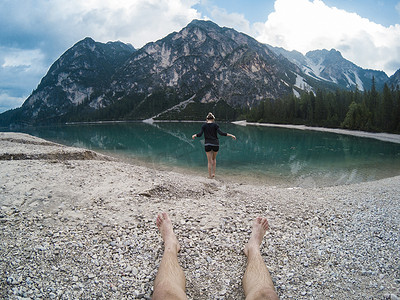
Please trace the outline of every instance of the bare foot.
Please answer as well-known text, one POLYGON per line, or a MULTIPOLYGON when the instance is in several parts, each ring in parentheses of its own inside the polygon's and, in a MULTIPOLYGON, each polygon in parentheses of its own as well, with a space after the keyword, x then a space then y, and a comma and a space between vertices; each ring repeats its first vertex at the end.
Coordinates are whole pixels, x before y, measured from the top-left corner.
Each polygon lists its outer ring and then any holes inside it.
POLYGON ((166 250, 172 250, 178 252, 179 252, 180 248, 180 246, 173 229, 172 223, 167 213, 163 212, 157 216, 156 223, 157 226, 162 236, 164 242, 164 246, 166 250))
POLYGON ((264 236, 269 226, 268 222, 266 218, 258 217, 253 221, 253 225, 251 235, 249 240, 245 247, 244 251, 246 256, 248 256, 250 250, 255 250, 259 251, 260 246, 262 242, 264 236))

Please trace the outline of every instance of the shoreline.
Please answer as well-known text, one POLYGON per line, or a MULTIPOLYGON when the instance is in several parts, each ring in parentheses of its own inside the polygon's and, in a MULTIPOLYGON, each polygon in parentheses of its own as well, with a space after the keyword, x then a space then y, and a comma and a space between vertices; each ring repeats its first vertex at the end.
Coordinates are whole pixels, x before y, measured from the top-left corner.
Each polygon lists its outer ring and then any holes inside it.
MULTIPOLYGON (((258 186, 267 186, 273 188, 320 188, 338 186, 350 185, 358 183, 378 181, 379 180, 399 176, 398 172, 386 171, 375 172, 373 177, 368 177, 362 169, 357 169, 357 172, 338 173, 332 172, 327 176, 317 176, 316 173, 311 174, 296 174, 291 176, 271 173, 269 174, 262 173, 252 170, 242 171, 239 173, 228 168, 219 166, 216 176, 216 180, 222 181, 226 183, 251 185, 258 186)), ((191 176, 196 176, 205 177, 207 173, 207 166, 189 168, 184 166, 170 165, 166 163, 150 161, 134 157, 128 157, 122 154, 100 150, 95 150, 103 155, 112 157, 118 161, 151 169, 155 171, 168 172, 174 172, 191 176)))
POLYGON ((358 131, 342 129, 334 128, 318 127, 314 127, 303 125, 279 124, 267 123, 249 122, 245 121, 236 121, 231 123, 241 126, 255 126, 276 127, 303 130, 307 130, 333 133, 346 135, 350 135, 360 137, 371 138, 387 142, 400 143, 400 134, 380 133, 375 133, 362 131, 358 131))
MULTIPOLYGON (((231 181, 236 183, 240 182, 248 184, 265 185, 283 187, 321 187, 347 185, 359 182, 373 181, 398 175, 398 169, 389 167, 387 168, 381 166, 378 172, 369 174, 368 171, 361 168, 356 170, 351 169, 335 170, 326 174, 317 171, 304 174, 296 172, 294 174, 286 173, 283 175, 279 171, 274 173, 257 173, 253 170, 244 171, 239 173, 233 172, 230 167, 226 168, 219 168, 218 175, 225 180, 231 181)), ((230 122, 237 126, 257 126, 268 127, 289 128, 297 130, 308 130, 338 134, 349 135, 373 139, 397 144, 400 143, 400 135, 381 133, 372 133, 339 129, 334 129, 319 127, 309 127, 302 125, 276 124, 266 123, 252 123, 244 121, 230 122)), ((127 156, 126 158, 112 150, 94 149, 96 151, 131 164, 144 166, 155 169, 164 170, 172 170, 178 172, 188 173, 190 175, 202 175, 204 167, 192 168, 188 169, 184 166, 170 165, 164 162, 154 161, 148 158, 131 157, 127 156)), ((89 124, 99 125, 113 123, 117 124, 124 123, 147 123, 136 119, 135 121, 122 121, 86 122, 66 125, 71 126, 82 124, 90 125, 89 124)), ((191 121, 176 121, 155 120, 154 125, 158 123, 178 122, 193 122, 191 121)), ((59 141, 55 140, 57 142, 64 143, 59 141)))
POLYGON ((131 164, 88 150, 65 146, 21 133, 0 133, 0 267, 3 271, 3 278, 0 282, 0 297, 8 299, 26 298, 151 299, 153 283, 162 254, 162 240, 155 223, 156 214, 164 210, 169 213, 181 247, 179 259, 187 280, 187 294, 189 299, 244 299, 241 281, 246 263, 243 248, 249 237, 252 219, 261 215, 269 218, 270 228, 263 241, 261 252, 281 299, 386 299, 400 295, 399 269, 400 265, 400 242, 398 238, 400 227, 400 176, 355 184, 317 188, 296 188, 278 187, 231 181, 224 178, 211 179, 201 176, 131 164))

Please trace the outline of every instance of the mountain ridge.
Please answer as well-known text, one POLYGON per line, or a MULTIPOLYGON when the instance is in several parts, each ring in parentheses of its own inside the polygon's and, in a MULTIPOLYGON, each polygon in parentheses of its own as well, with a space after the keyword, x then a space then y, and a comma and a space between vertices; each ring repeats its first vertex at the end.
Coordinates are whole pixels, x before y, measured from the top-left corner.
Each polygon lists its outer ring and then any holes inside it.
MULTIPOLYGON (((229 85, 233 78, 225 79, 232 74, 227 74, 235 68, 242 68, 242 75, 255 79, 259 79, 254 73, 267 69, 266 62, 271 69, 269 74, 275 72, 286 73, 270 66, 276 65, 281 62, 275 55, 266 48, 262 48, 259 43, 252 38, 228 28, 221 28, 209 21, 200 21, 196 20, 177 33, 173 33, 158 41, 149 43, 139 50, 138 56, 124 65, 125 73, 120 74, 119 79, 124 76, 131 76, 132 81, 128 82, 122 82, 122 86, 115 85, 116 89, 126 90, 129 84, 133 82, 138 85, 139 90, 143 88, 140 84, 143 76, 148 77, 149 73, 137 74, 139 67, 144 67, 146 63, 151 63, 156 64, 150 71, 152 83, 149 87, 149 92, 157 87, 173 86, 178 84, 183 93, 192 96, 195 90, 199 91, 208 84, 211 88, 201 97, 200 102, 208 102, 211 98, 220 99, 222 89, 229 92, 230 86, 221 87, 221 80, 225 85, 229 85), (190 43, 186 43, 181 39, 189 39, 190 43), (175 50, 183 46, 183 51, 175 50), (178 81, 186 81, 184 85, 178 81), (145 59, 152 60, 151 62, 146 62, 145 59), (263 51, 268 51, 265 56, 263 51)), ((280 81, 275 81, 276 86, 264 91, 265 95, 274 98, 289 91, 280 81)), ((230 97, 227 102, 236 102, 230 97)), ((237 85, 234 92, 238 93, 237 85)), ((291 81, 287 76, 286 80, 291 81)), ((280 73, 280 77, 285 76, 280 73)))
POLYGON ((219 108, 227 112, 226 119, 235 118, 237 108, 250 108, 267 99, 276 99, 289 94, 298 95, 303 92, 314 91, 321 88, 333 90, 336 88, 353 89, 362 85, 363 89, 368 86, 367 80, 378 75, 375 79, 378 88, 387 76, 383 71, 365 70, 344 59, 338 50, 318 50, 309 52, 305 56, 295 51, 291 52, 260 43, 250 36, 227 27, 221 27, 210 21, 194 20, 178 32, 173 32, 159 40, 148 43, 139 49, 134 49, 131 45, 118 42, 99 43, 88 37, 78 42, 57 59, 32 93, 20 108, 0 114, 0 124, 26 123, 35 125, 70 121, 147 119, 156 116, 166 118, 196 119, 204 115, 203 111, 219 108), (341 66, 347 73, 341 74, 337 66, 341 66))
POLYGON ((388 82, 389 86, 398 87, 400 90, 400 69, 398 70, 390 77, 388 82))
POLYGON ((318 80, 324 81, 336 84, 343 89, 354 89, 356 88, 362 91, 371 89, 372 79, 374 76, 377 89, 381 90, 389 78, 385 72, 368 69, 364 69, 344 58, 338 50, 333 49, 329 50, 325 49, 309 51, 304 55, 296 50, 288 51, 282 48, 269 46, 275 52, 284 56, 289 60, 297 65, 306 74, 318 80))

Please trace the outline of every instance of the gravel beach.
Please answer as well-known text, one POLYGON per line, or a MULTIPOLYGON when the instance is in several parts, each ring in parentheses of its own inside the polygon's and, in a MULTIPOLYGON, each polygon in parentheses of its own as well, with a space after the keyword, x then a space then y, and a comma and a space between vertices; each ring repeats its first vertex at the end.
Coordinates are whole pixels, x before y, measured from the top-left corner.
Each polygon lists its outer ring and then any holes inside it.
POLYGON ((258 216, 266 216, 271 224, 261 248, 262 256, 269 269, 280 299, 400 299, 400 176, 371 182, 349 185, 319 188, 278 187, 232 181, 219 176, 215 179, 206 179, 206 166, 204 176, 174 172, 130 164, 87 150, 62 146, 29 135, 17 133, 0 133, 0 261, 1 277, 0 299, 151 299, 153 283, 162 254, 162 240, 155 224, 156 214, 164 210, 169 213, 181 246, 179 261, 187 278, 187 294, 190 299, 244 299, 241 281, 247 262, 242 250, 249 237, 252 220, 258 216))

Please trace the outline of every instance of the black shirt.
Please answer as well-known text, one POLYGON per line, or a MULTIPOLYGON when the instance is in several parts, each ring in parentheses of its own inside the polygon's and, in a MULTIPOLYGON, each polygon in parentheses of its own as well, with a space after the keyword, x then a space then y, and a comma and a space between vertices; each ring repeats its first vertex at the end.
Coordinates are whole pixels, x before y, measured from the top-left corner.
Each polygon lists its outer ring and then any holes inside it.
POLYGON ((201 131, 195 136, 200 137, 201 137, 204 131, 205 141, 205 146, 208 145, 219 146, 219 142, 218 138, 217 133, 223 136, 227 136, 227 133, 221 131, 217 123, 204 123, 201 128, 201 131))

